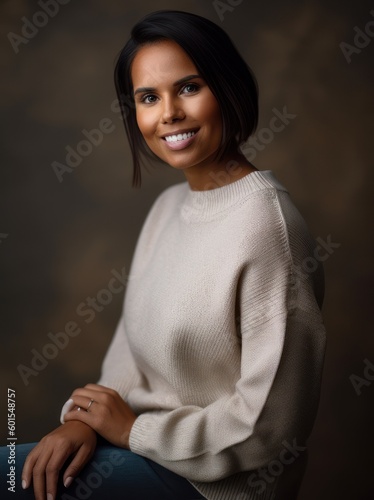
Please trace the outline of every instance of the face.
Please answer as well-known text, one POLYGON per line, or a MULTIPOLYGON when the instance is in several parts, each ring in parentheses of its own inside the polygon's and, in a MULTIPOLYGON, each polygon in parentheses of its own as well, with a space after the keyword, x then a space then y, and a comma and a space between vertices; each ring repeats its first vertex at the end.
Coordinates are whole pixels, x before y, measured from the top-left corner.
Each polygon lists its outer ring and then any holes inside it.
POLYGON ((172 41, 166 40, 142 47, 133 60, 131 74, 134 91, 137 123, 145 141, 154 154, 173 167, 179 169, 191 168, 196 169, 211 165, 211 159, 220 145, 222 134, 222 120, 218 102, 204 80, 199 74, 193 62, 179 45, 172 41))

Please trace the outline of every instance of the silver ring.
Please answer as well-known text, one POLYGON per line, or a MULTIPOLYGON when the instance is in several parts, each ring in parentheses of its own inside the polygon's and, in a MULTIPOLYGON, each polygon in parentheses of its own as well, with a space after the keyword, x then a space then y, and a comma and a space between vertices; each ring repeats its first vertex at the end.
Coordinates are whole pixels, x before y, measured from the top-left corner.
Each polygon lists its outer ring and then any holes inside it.
POLYGON ((92 398, 89 403, 86 411, 88 412, 90 408, 94 401, 92 398))

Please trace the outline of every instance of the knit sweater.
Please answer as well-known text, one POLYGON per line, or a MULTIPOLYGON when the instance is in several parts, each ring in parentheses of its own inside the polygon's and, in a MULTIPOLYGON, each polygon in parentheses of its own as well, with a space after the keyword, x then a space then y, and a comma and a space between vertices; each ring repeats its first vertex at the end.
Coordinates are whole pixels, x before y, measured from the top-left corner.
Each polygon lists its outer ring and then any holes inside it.
POLYGON ((138 416, 130 432, 129 445, 131 451, 147 458, 184 477, 208 500, 262 500, 275 498, 280 472, 300 454, 310 433, 317 409, 325 345, 325 333, 320 310, 323 298, 323 276, 314 241, 288 193, 271 171, 255 171, 230 184, 204 191, 192 191, 186 181, 164 189, 155 201, 144 223, 134 254, 125 295, 123 313, 104 360, 99 383, 117 390, 138 416), (266 479, 258 471, 267 471, 266 479))

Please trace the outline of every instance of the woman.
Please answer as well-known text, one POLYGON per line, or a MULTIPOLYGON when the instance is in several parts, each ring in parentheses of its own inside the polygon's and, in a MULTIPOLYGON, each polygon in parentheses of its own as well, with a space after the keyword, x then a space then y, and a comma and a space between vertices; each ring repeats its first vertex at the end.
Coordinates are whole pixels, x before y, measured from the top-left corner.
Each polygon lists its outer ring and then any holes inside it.
POLYGON ((323 297, 323 277, 315 243, 286 191, 271 171, 258 171, 242 154, 239 147, 256 130, 258 109, 257 88, 253 75, 226 34, 211 21, 182 11, 160 11, 150 14, 136 24, 118 60, 114 77, 134 161, 133 185, 140 185, 140 160, 156 158, 185 173, 186 181, 165 189, 155 201, 144 224, 134 255, 122 316, 103 363, 100 381, 75 390, 62 410, 62 425, 32 447, 19 448, 19 454, 28 454, 22 472, 23 488, 38 499, 69 498, 186 499, 295 499, 306 463, 306 440, 311 431, 317 407, 326 336, 320 314, 323 297))

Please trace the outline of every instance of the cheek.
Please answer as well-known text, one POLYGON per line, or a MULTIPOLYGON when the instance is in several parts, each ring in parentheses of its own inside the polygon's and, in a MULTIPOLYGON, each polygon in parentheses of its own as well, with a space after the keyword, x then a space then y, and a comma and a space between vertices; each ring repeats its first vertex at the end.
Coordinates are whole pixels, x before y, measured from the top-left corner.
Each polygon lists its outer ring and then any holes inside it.
POLYGON ((221 130, 222 124, 222 120, 220 108, 215 98, 211 93, 199 104, 199 111, 200 119, 204 122, 209 123, 212 127, 216 128, 218 126, 221 130))
POLYGON ((148 112, 137 111, 136 114, 136 120, 139 128, 143 136, 148 136, 154 132, 155 128, 155 123, 152 117, 152 113, 148 112))
POLYGON ((210 104, 209 109, 209 113, 211 117, 216 123, 221 125, 222 123, 221 111, 219 106, 215 98, 212 98, 211 102, 208 104, 210 104))

